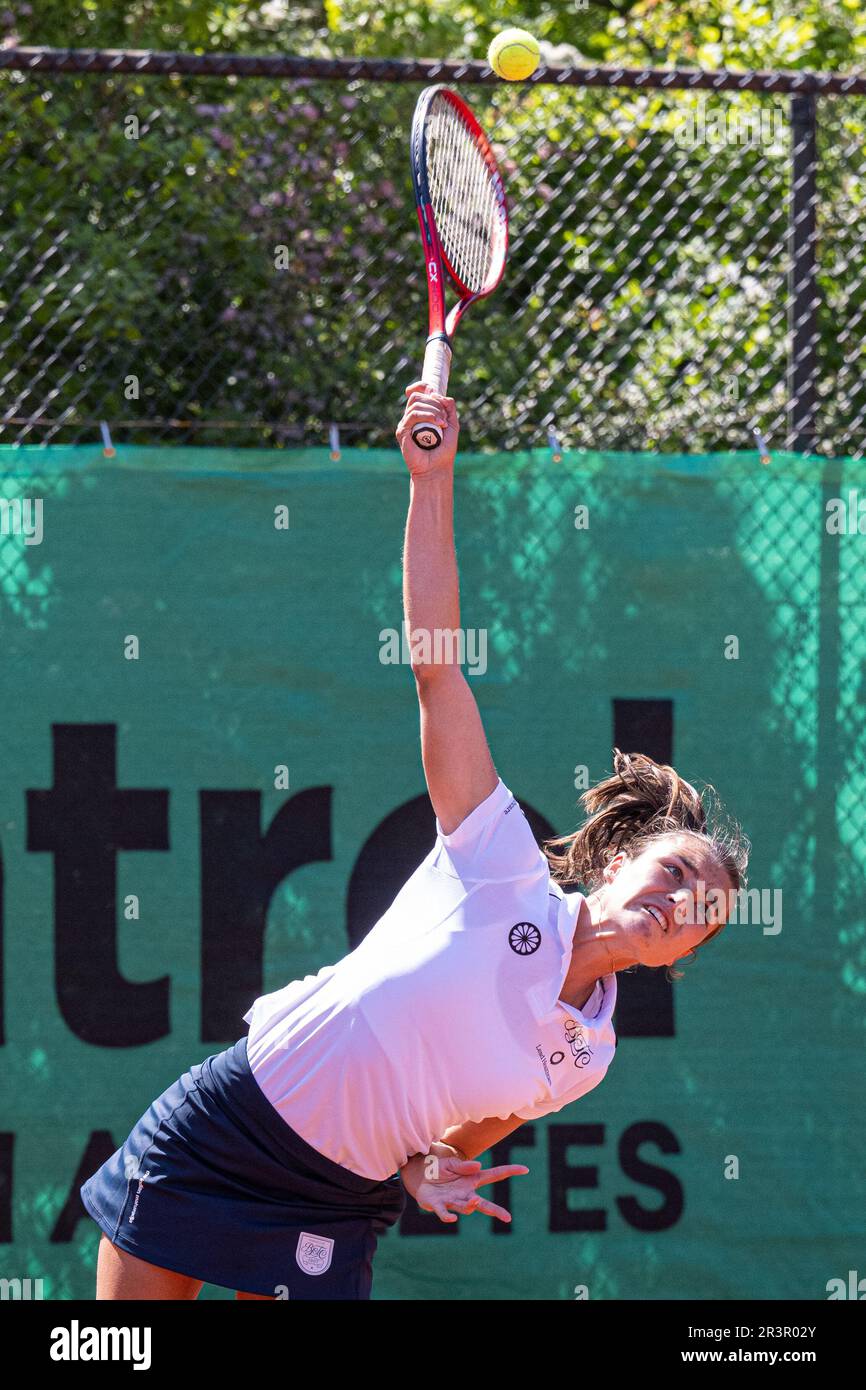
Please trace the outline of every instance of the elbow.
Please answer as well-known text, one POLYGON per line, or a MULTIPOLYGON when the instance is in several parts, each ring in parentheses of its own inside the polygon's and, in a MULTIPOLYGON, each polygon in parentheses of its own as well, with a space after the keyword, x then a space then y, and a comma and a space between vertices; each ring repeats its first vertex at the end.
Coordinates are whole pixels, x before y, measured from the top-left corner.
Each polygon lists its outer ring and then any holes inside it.
POLYGON ((462 679, 462 672, 459 666, 448 662, 440 662, 413 660, 411 667, 418 693, 435 687, 440 687, 453 681, 462 679))
POLYGON ((424 688, 429 686, 437 677, 437 672, 441 669, 432 664, 419 661, 413 661, 411 667, 416 686, 419 691, 424 688))

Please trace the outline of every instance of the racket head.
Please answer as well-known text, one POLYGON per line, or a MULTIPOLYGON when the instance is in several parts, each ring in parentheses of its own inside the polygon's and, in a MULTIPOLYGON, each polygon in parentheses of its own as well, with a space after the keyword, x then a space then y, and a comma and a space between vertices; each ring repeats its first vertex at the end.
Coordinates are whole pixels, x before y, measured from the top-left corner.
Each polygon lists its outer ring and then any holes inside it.
POLYGON ((431 293, 431 325, 434 294, 444 296, 444 286, 431 268, 431 260, 444 267, 457 289, 461 299, 449 327, 451 332, 467 304, 491 294, 503 277, 508 247, 508 210, 503 180, 487 136, 467 104, 452 90, 441 84, 423 90, 415 107, 410 145, 413 183, 428 263, 428 283, 431 293))

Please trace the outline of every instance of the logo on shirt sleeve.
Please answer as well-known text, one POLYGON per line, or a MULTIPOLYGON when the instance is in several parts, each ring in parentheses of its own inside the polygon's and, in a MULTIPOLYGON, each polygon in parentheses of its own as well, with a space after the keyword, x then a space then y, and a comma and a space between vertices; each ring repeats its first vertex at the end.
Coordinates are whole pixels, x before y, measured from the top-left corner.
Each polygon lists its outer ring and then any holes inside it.
POLYGON ((540 1043, 536 1045, 536 1051, 541 1061, 546 1079, 549 1086, 552 1086, 552 1080, 551 1075, 543 1049, 540 1043))
POLYGON ((583 1029, 573 1020, 569 1019, 565 1025, 565 1037, 573 1057, 575 1067, 582 1068, 588 1065, 594 1052, 589 1046, 583 1029))
POLYGON ((509 933, 509 945, 514 952, 520 955, 531 955, 538 949, 541 943, 541 933, 537 926, 528 922, 520 922, 512 927, 509 933))

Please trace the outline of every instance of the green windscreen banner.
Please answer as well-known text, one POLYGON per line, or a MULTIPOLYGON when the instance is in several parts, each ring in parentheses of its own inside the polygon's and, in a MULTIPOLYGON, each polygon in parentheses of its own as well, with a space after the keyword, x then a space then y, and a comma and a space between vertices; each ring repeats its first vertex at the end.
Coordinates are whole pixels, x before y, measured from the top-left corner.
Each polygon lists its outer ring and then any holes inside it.
MULTIPOLYGON (((866 465, 793 455, 659 456, 538 451, 458 458, 456 496, 463 669, 479 703, 496 766, 540 837, 577 828, 580 791, 611 772, 613 746, 671 761, 688 781, 711 784, 752 841, 748 900, 675 982, 645 969, 619 976, 617 1054, 602 1084, 570 1107, 513 1132, 496 1153, 531 1170, 490 1193, 513 1212, 510 1227, 474 1213, 447 1227, 409 1202, 402 1224, 379 1241, 372 1296, 385 1299, 822 1299, 853 1296, 866 1274, 863 1071, 866 988, 866 465)), ((0 1278, 41 1281, 45 1298, 91 1298, 99 1233, 77 1191, 160 1093, 194 1063, 236 1042, 252 999, 336 961, 361 940, 432 845, 435 824, 423 782, 415 685, 402 642, 401 553, 410 482, 397 451, 271 450, 30 447, 0 450, 0 598, 4 732, 0 802, 2 893, 0 1278)))

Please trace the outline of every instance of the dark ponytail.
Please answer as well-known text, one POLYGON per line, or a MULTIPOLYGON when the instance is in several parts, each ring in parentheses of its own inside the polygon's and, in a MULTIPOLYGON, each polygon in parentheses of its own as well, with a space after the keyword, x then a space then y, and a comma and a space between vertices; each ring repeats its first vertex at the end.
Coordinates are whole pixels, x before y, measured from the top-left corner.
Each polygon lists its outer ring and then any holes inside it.
POLYGON ((706 787, 702 795, 673 769, 639 753, 625 754, 614 748, 614 773, 582 794, 580 799, 588 818, 577 832, 545 841, 544 848, 554 881, 593 891, 603 883, 603 870, 619 850, 632 857, 643 851, 653 839, 674 834, 690 834, 700 841, 703 850, 727 875, 735 892, 744 887, 750 844, 737 823, 724 817, 712 787, 706 787), (712 804, 714 826, 708 824, 707 805, 712 804))

